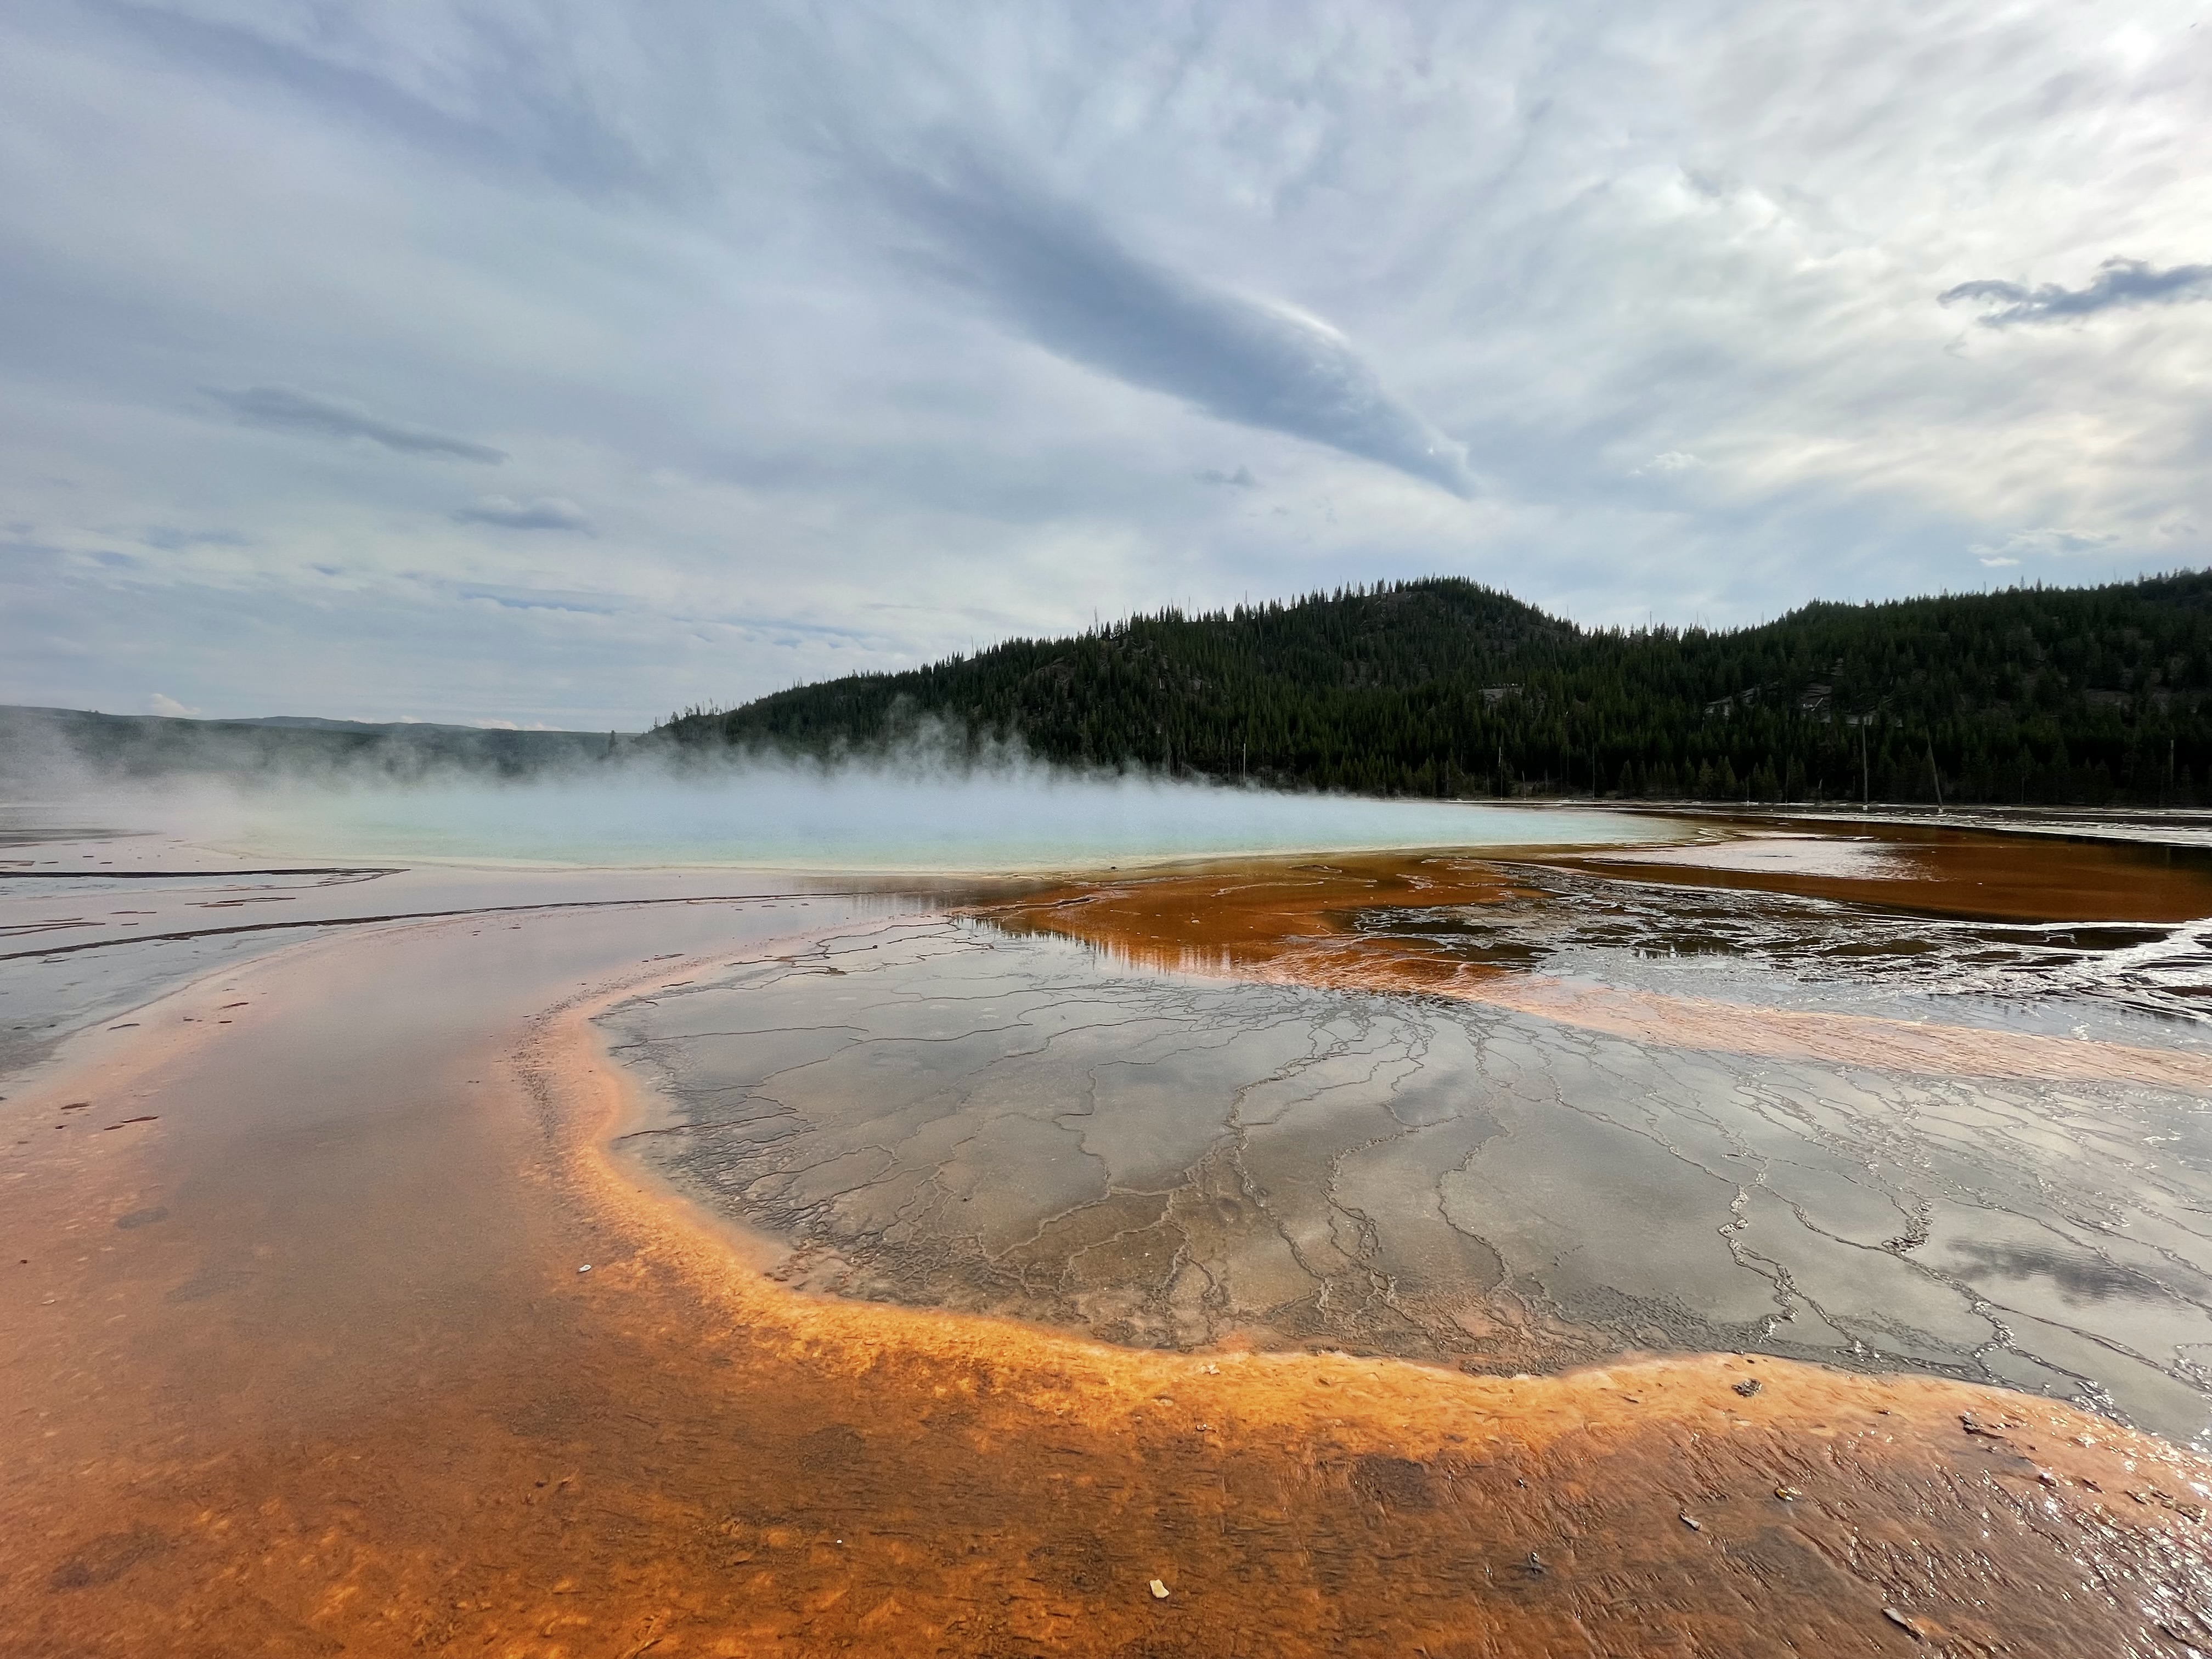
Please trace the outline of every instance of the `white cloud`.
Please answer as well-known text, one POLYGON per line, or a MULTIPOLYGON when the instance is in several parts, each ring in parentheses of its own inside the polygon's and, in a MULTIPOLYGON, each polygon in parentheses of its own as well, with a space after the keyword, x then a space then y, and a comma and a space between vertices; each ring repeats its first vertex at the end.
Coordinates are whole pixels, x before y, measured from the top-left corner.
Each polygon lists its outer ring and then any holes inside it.
POLYGON ((157 716, 182 718, 198 715, 202 710, 190 707, 162 693, 155 692, 145 699, 146 712, 157 716))

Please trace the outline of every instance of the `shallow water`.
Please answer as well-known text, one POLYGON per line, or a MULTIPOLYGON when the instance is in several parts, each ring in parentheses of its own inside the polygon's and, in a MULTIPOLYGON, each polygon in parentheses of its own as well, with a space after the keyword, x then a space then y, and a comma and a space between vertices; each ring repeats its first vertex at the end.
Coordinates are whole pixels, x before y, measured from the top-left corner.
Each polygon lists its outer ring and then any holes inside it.
POLYGON ((2212 1124, 2201 1096, 2127 1085, 1927 1077, 1644 1047, 1506 1011, 1418 999, 1143 974, 1060 940, 1009 938, 974 923, 916 922, 657 995, 617 1016, 622 1054, 648 1065, 676 1112, 624 1146, 729 1213, 792 1244, 791 1281, 842 1294, 1019 1315, 1136 1346, 1311 1346, 1447 1359, 1492 1372, 1555 1369, 1638 1350, 1757 1351, 1869 1370, 1914 1367, 2066 1397, 2191 1442, 2212 1423, 2212 1124))
MULTIPOLYGON (((624 1054, 649 1069, 672 1113, 625 1145, 689 1190, 787 1245, 791 1282, 854 1296, 1012 1314, 1135 1345, 1352 1347, 1510 1373, 1647 1350, 1753 1350, 1869 1370, 1907 1367, 2048 1393, 2198 1444, 2212 1426, 2212 1049, 2200 1008, 2212 975, 2200 921, 2081 921, 2116 892, 2142 917, 2212 910, 2212 873, 2185 864, 2155 893, 2134 877, 2139 850, 2039 846, 2045 878, 2011 867, 2008 921, 1944 913, 1996 908, 1985 877, 1966 898, 1930 875, 1911 835, 1890 843, 1703 846, 1668 853, 1278 864, 1058 890, 950 921, 925 919, 671 991, 616 1016, 624 1054), (1632 1034, 1581 1012, 1591 994, 1651 1012, 1632 1034), (2061 922, 2027 920, 2014 890, 2039 892, 2061 922), (1749 869, 1757 886, 1703 885, 1712 872, 1749 869), (1519 987, 1587 987, 1546 1001, 1519 987)), ((2019 849, 1966 842, 1948 853, 1993 876, 2019 849)))
POLYGON ((1896 908, 1777 891, 1618 881, 1576 864, 1512 866, 1520 894, 1511 902, 1442 908, 1387 905, 1361 911, 1353 928, 1359 938, 1423 947, 1455 961, 1495 963, 1653 990, 1779 1006, 1817 1007, 1911 1018, 1960 1018, 2013 1029, 2212 1048, 2212 921, 1993 921, 1926 914, 1905 905, 1896 908))

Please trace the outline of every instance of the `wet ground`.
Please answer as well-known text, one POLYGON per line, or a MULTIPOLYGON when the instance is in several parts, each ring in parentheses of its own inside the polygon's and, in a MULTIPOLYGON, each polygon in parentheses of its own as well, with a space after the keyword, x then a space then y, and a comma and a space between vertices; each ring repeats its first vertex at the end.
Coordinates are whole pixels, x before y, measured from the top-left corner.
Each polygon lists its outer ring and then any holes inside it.
MULTIPOLYGON (((1839 1012, 1807 969, 1803 1006, 1727 1030, 1677 988, 1584 980, 1354 927, 1361 904, 1247 908, 1248 979, 1162 971, 1008 909, 953 918, 917 896, 710 891, 681 872, 574 882, 417 872, 286 893, 327 908, 289 931, 211 935, 197 880, 155 898, 192 937, 21 958, 52 974, 250 938, 261 956, 149 976, 129 1009, 52 1017, 0 1106, 0 1391, 10 1440, 0 1471, 0 1650, 25 1656, 922 1654, 1316 1655, 2185 1654, 2212 1648, 2205 1462, 2069 1404, 1926 1376, 1865 1376, 1752 1352, 1645 1359, 1557 1376, 1495 1377, 1383 1357, 1253 1351, 1315 1340, 1289 1314, 1190 1353, 1091 1343, 1036 1323, 801 1294, 751 1265, 779 1257, 663 1189, 606 1138, 660 1158, 715 1101, 653 1098, 600 1048, 664 1021, 650 1064, 848 1072, 885 1108, 817 1195, 862 1193, 894 1130, 956 1132, 927 1165, 987 1231, 1027 1203, 1081 1216, 1049 1183, 1100 1161, 1200 1207, 1189 1167, 1240 1168, 1259 1199, 1323 1224, 1239 1256, 1220 1201, 1203 1237, 1256 1304, 1273 1268, 1361 1298, 1377 1351, 1441 1331, 1455 1362, 1575 1349, 1612 1328, 1513 1289, 1516 1262, 1545 1261, 1555 1301, 1607 1278, 1662 1309, 1664 1276, 1729 1283, 1762 1321, 1784 1307, 1753 1240, 1789 1224, 1753 1205, 1713 1249, 1643 1188, 1662 1162, 1619 1139, 1672 1135, 1686 1208, 1703 1216, 1742 1151, 1859 1252, 1972 1285, 1972 1230, 2023 1210, 2033 1152, 2008 1147, 1980 1210, 1971 1178, 1994 1100, 2014 1140, 2057 1135, 2091 1154, 2084 1189, 2127 1191, 2127 1241, 2158 1211, 2114 1115, 2158 1113, 2203 1058, 2188 1021, 2078 992, 2088 1039, 2053 1030, 2038 992, 2012 1024, 1923 1026, 1879 1000, 1839 1012), (1024 1120, 1014 1084, 1066 1079, 1061 1041, 1089 1043, 1088 1149, 1061 1168, 1069 1126, 1024 1120), (1907 1109, 1805 1054, 1851 1042, 1930 1092, 1907 1109), (1925 1237, 1875 1240, 1887 1186, 1917 1192, 1937 1174, 1925 1237), (1815 1178, 1847 1144, 1881 1166, 1859 1197, 1815 1178), (1417 1079, 1431 1067, 1492 1089, 1489 1120, 1417 1079), (2068 1119, 2036 1081, 2072 1055, 2087 1106, 2068 1119), (1464 1137, 1466 1180, 1418 1186, 1443 1133, 1464 1137), (1770 1105, 1711 1099, 1705 1067, 1760 1079, 1770 1105), (1584 1109, 1607 1075, 1662 1103, 1584 1109), (1564 1171, 1616 1170, 1576 1202, 1545 1187, 1564 1171), (1212 1090, 1231 1085, 1250 1111, 1224 1143, 1212 1090), (1370 1268, 1386 1249, 1407 1282, 1402 1314, 1370 1268), (1295 913, 1300 939, 1267 943, 1267 915, 1295 913), (1960 1084, 1958 1054, 2013 1070, 1960 1084)), ((1132 1227, 1061 1251, 1110 1297, 1051 1318, 1141 1317, 1164 1262, 1132 1227)), ((2186 1382, 2162 1367, 2163 1304, 2146 1300, 2138 1391, 2104 1403, 2142 1417, 2186 1382)), ((1797 1320, 1860 1322, 1850 1296, 1805 1284, 1797 1320)), ((2183 1284, 2175 1247, 2123 1267, 2183 1284)), ((1541 870, 1514 867, 1484 890, 1540 892, 1541 870)), ((761 1082, 738 1076, 720 1104, 758 1103, 761 1082)))
POLYGON ((249 860, 167 835, 35 830, 0 829, 0 1081, 36 1067, 71 1034, 120 1018, 167 989, 300 944, 354 929, 376 930, 443 918, 514 917, 644 904, 684 906, 787 890, 803 897, 860 894, 879 907, 923 908, 949 895, 972 897, 990 884, 803 878, 718 869, 673 868, 585 869, 343 864, 313 859, 249 860))
POLYGON ((1139 1346, 1346 1347, 1510 1374, 1647 1352, 1753 1351, 1863 1370, 1916 1369, 2039 1392, 2196 1443, 2212 1424, 2212 1056, 2195 1001, 2212 982, 2198 915, 2212 915, 2212 871, 2154 852, 1905 832, 1878 843, 1765 837, 1686 850, 1555 859, 1383 860, 1214 872, 1053 892, 969 915, 869 929, 660 994, 611 1018, 620 1054, 647 1068, 668 1112, 623 1144, 685 1189, 788 1247, 787 1282, 836 1294, 1017 1316, 1139 1346))

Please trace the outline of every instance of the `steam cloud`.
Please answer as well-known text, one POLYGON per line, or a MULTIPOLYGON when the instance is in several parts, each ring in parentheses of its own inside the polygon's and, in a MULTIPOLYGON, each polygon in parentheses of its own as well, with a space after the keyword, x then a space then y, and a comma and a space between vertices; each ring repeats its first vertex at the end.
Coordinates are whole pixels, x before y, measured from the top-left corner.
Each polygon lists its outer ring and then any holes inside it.
POLYGON ((923 726, 905 741, 831 763, 717 750, 703 757, 641 740, 574 733, 415 731, 372 743, 343 732, 162 720, 118 722, 58 712, 0 708, 0 775, 12 800, 34 803, 49 823, 171 832, 260 855, 400 863, 431 859, 613 866, 679 864, 793 870, 977 872, 1085 868, 1237 854, 1620 840, 1620 823, 1608 815, 1290 793, 1046 766, 1014 746, 969 743, 959 732, 923 726), (152 729, 158 750, 116 748, 116 732, 126 724, 152 729), (501 769, 517 756, 538 757, 522 769, 501 769))

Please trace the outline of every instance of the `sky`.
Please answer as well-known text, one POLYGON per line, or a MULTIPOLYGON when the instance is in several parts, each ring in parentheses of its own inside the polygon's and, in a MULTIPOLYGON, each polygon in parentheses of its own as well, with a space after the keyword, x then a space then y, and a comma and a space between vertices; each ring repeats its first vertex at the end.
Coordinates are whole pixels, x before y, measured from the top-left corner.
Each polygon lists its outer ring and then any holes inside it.
POLYGON ((2200 5, 1913 1, 1474 4, 799 3, 14 0, 0 10, 0 702, 147 712, 638 729, 673 711, 1174 605, 1205 609, 1382 579, 1463 574, 1589 624, 1753 623, 1804 604, 2039 582, 2082 584, 2212 562, 2212 33, 2200 5))

